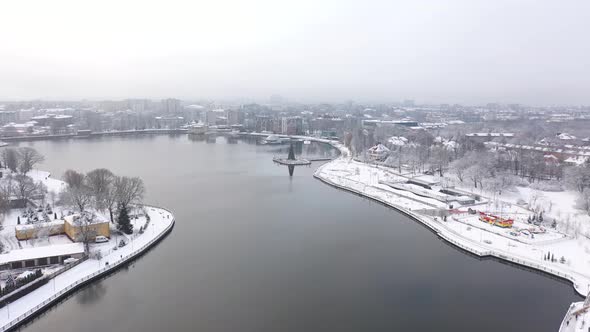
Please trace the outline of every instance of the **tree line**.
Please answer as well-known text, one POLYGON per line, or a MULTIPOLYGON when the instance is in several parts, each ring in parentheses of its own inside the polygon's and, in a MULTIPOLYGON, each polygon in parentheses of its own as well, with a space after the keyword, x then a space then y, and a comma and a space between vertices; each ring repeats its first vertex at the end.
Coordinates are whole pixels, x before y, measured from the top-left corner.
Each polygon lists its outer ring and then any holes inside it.
POLYGON ((3 174, 4 179, 0 183, 0 213, 6 212, 10 207, 10 198, 15 197, 23 202, 25 208, 27 203, 32 197, 37 196, 44 198, 47 193, 47 187, 42 183, 36 183, 31 177, 27 175, 36 165, 44 161, 44 156, 32 147, 20 147, 18 148, 4 148, 0 154, 0 167, 10 170, 6 175, 3 174))
POLYGON ((65 172, 63 176, 63 181, 67 184, 67 188, 61 193, 61 200, 65 203, 73 207, 80 212, 84 212, 89 208, 93 208, 97 211, 102 212, 108 212, 111 222, 115 221, 114 216, 118 214, 117 223, 117 228, 127 234, 131 234, 133 230, 133 226, 130 222, 128 214, 131 205, 141 203, 145 193, 145 187, 142 179, 138 177, 117 176, 109 170, 104 168, 98 168, 87 173, 83 173, 70 169, 65 172))
POLYGON ((17 148, 7 148, 3 149, 0 155, 3 167, 9 169, 14 173, 18 173, 25 174, 32 170, 37 164, 42 163, 45 159, 43 155, 33 148, 29 147, 21 147, 17 148))

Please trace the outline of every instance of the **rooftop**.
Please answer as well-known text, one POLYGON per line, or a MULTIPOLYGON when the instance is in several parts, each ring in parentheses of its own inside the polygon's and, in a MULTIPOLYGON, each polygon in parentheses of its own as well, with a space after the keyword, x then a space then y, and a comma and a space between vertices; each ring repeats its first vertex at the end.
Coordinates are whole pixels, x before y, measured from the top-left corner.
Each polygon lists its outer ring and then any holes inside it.
POLYGON ((7 264, 13 262, 36 259, 39 258, 69 255, 80 254, 84 253, 84 247, 82 243, 70 243, 72 244, 53 245, 38 247, 23 249, 13 250, 7 253, 0 255, 0 265, 7 264))

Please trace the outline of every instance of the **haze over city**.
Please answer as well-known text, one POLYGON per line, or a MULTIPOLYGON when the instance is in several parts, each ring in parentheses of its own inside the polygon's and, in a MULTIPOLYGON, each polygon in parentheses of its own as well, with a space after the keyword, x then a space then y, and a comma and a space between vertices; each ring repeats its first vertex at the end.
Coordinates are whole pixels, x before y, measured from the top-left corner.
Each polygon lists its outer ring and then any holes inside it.
POLYGON ((533 105, 571 105, 590 104, 590 46, 588 40, 590 2, 581 0, 563 2, 541 1, 297 1, 289 2, 260 0, 250 1, 117 1, 84 2, 83 1, 9 1, 1 4, 0 35, 0 100, 44 99, 203 98, 265 100, 272 94, 280 94, 294 101, 309 102, 330 102, 352 100, 367 102, 390 102, 409 98, 421 103, 450 103, 483 104, 490 102, 519 103, 533 105))
POLYGON ((590 227, 590 45, 588 41, 590 1, 470 0, 273 1, 269 0, 127 1, 21 0, 0 4, 0 332, 102 332, 106 331, 293 332, 416 332, 569 332, 590 330, 590 227))

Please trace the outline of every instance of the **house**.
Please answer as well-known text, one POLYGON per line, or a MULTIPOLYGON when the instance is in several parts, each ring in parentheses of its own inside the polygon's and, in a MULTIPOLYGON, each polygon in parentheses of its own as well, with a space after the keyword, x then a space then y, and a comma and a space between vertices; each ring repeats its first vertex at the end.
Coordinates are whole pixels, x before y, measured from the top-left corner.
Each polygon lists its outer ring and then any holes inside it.
POLYGON ((379 143, 374 146, 368 149, 368 154, 370 159, 376 161, 384 161, 389 156, 390 152, 390 151, 387 147, 382 144, 379 143))
POLYGON ((67 216, 62 219, 39 223, 19 225, 15 226, 15 235, 18 240, 24 240, 33 239, 43 235, 48 236, 66 234, 73 242, 82 242, 86 236, 88 241, 93 241, 96 236, 101 236, 110 237, 110 228, 109 221, 103 219, 99 219, 94 215, 87 213, 82 214, 75 214, 67 216))
POLYGON ((46 235, 48 236, 64 234, 64 220, 55 220, 48 222, 42 222, 31 224, 24 224, 15 226, 15 235, 18 240, 26 240, 36 238, 41 235, 46 235))
POLYGON ((73 258, 78 259, 83 257, 84 253, 84 246, 80 243, 70 243, 72 244, 53 245, 38 247, 13 250, 4 254, 0 254, 0 270, 26 268, 50 265, 53 264, 62 264, 66 259, 73 258))
POLYGON ((95 215, 87 213, 82 214, 73 214, 64 218, 64 232, 73 242, 82 242, 86 236, 88 241, 93 241, 98 236, 102 236, 110 238, 110 225, 108 220, 101 219, 97 219, 95 215))

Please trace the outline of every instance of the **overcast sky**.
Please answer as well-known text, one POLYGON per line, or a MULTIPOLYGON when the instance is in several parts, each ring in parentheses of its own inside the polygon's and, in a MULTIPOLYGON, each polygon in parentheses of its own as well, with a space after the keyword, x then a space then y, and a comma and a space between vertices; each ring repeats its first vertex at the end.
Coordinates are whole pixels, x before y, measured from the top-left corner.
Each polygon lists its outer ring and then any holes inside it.
POLYGON ((590 104, 590 0, 547 1, 537 0, 378 1, 312 0, 282 1, 278 0, 144 1, 111 0, 91 1, 33 0, 1 1, 0 8, 0 99, 61 98, 126 98, 131 97, 226 98, 241 97, 266 100, 272 93, 303 102, 356 100, 381 102, 414 99, 418 102, 439 102, 475 104, 497 101, 531 104, 590 104))

